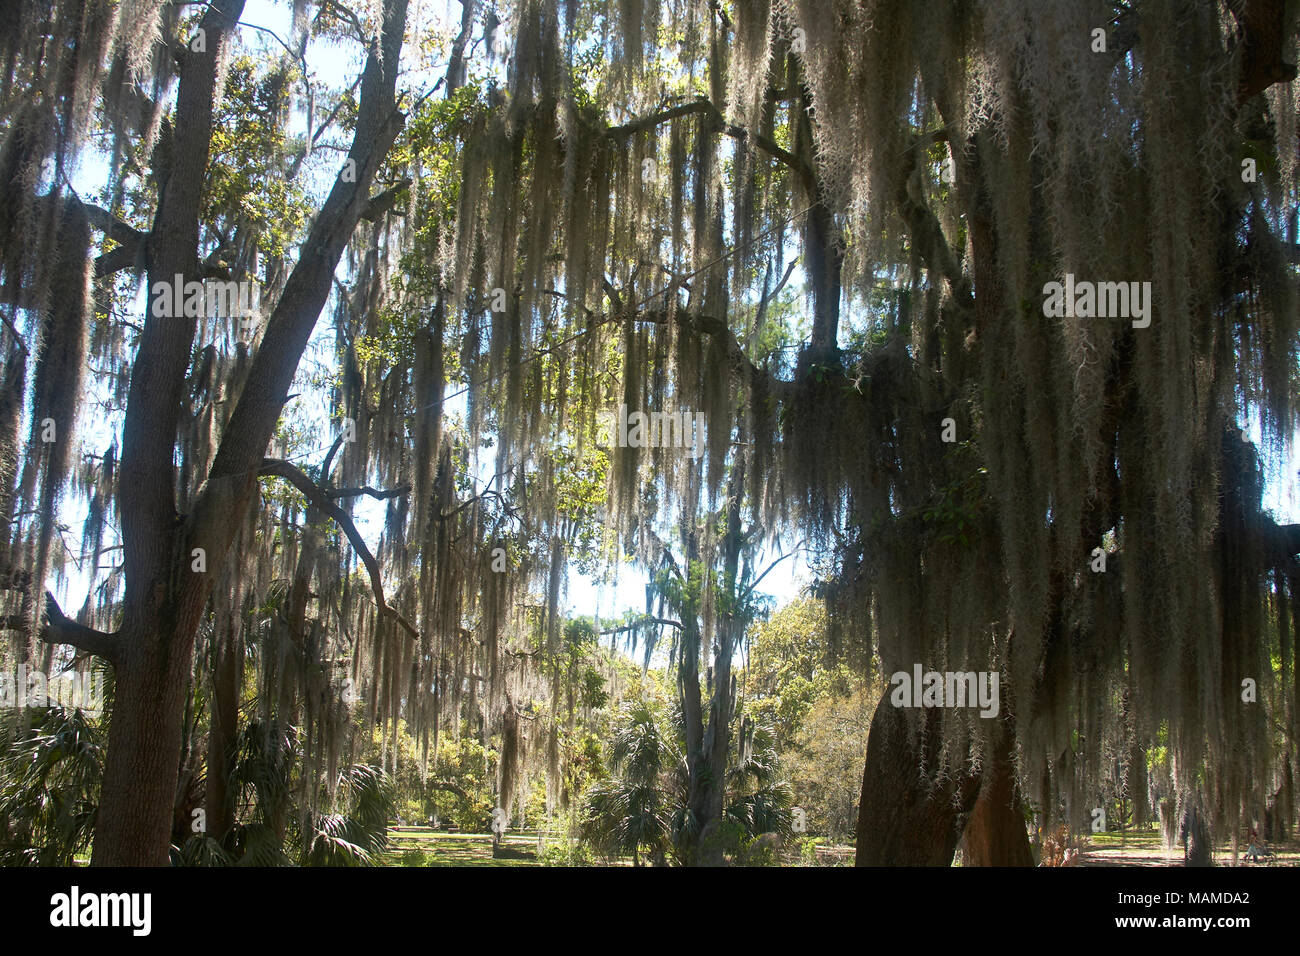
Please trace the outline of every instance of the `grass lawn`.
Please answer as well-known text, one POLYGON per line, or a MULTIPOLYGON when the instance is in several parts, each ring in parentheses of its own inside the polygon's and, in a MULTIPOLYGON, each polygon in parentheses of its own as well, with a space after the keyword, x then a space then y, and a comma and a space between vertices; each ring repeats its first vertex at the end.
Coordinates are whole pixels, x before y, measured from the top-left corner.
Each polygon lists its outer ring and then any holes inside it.
MULTIPOLYGON (((421 827, 396 827, 389 830, 390 850, 381 862, 388 866, 540 866, 545 864, 538 857, 538 838, 536 833, 506 833, 501 843, 511 858, 494 858, 492 854, 492 833, 449 832, 421 827)), ((815 853, 815 866, 848 866, 852 864, 853 849, 850 845, 818 846, 815 853)), ((811 861, 800 857, 797 846, 791 844, 781 856, 781 866, 809 865, 811 861)), ((632 860, 630 856, 608 864, 618 866, 632 866, 632 860)), ((544 838, 546 846, 554 847, 557 837, 548 835, 544 838)))
POLYGON ((536 836, 506 834, 501 843, 509 853, 519 854, 519 858, 494 858, 492 853, 493 837, 492 833, 452 833, 424 828, 402 828, 389 830, 391 850, 383 862, 393 866, 538 866, 536 836))
MULTIPOLYGON (((1158 829, 1137 832, 1090 834, 1085 842, 1080 866, 1180 866, 1184 857, 1181 845, 1168 850, 1164 845, 1158 829)), ((1300 844, 1290 841, 1284 844, 1274 844, 1278 866, 1300 866, 1300 844)), ((1232 866, 1232 847, 1229 841, 1216 842, 1213 857, 1215 866, 1232 866)), ((1245 860, 1244 853, 1246 847, 1244 843, 1239 846, 1238 866, 1264 866, 1268 864, 1254 864, 1245 860)))
MULTIPOLYGON (((510 858, 494 858, 492 854, 493 834, 437 831, 426 828, 402 828, 390 830, 391 849, 382 862, 386 866, 539 866, 537 834, 507 834, 501 841, 510 858)), ((1182 862, 1181 846, 1170 850, 1164 847, 1158 830, 1136 832, 1092 834, 1085 841, 1080 866, 1137 866, 1150 867, 1179 866, 1182 862)), ((1300 845, 1293 841, 1275 848, 1278 866, 1300 866, 1300 845)), ((818 865, 844 865, 851 861, 851 847, 826 848, 827 859, 818 858, 818 865), (841 860, 835 850, 845 857, 841 860)), ((1214 858, 1215 866, 1232 866, 1231 844, 1216 843, 1214 858)), ((1239 855, 1238 866, 1265 866, 1250 863, 1239 855)), ((630 858, 620 863, 630 866, 630 858)))

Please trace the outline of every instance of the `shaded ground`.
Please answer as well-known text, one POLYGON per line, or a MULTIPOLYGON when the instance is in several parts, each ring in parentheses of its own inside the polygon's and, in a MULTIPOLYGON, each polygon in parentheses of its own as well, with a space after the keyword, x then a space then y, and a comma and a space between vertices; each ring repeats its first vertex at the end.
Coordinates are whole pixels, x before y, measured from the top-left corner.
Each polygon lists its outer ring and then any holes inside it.
MULTIPOLYGON (((1158 832, 1153 830, 1148 832, 1120 834, 1112 833, 1089 836, 1081 853, 1080 866, 1138 866, 1149 867, 1182 866, 1183 854, 1181 846, 1170 849, 1165 847, 1158 832)), ((1237 866, 1300 866, 1300 845, 1292 841, 1273 847, 1277 857, 1275 864, 1249 862, 1244 858, 1245 844, 1240 845, 1237 866)), ((1219 866, 1233 866, 1231 842, 1215 842, 1214 865, 1219 866)))
MULTIPOLYGON (((539 858, 537 833, 509 833, 500 841, 509 858, 493 858, 493 834, 438 831, 427 828, 390 828, 391 849, 383 863, 393 866, 543 866, 545 851, 539 858)), ((1144 867, 1182 866, 1182 847, 1165 848, 1157 831, 1139 833, 1089 835, 1082 850, 1080 865, 1090 867, 1137 866, 1144 867)), ((853 848, 849 846, 817 847, 815 854, 816 863, 788 852, 782 854, 781 864, 788 865, 848 866, 853 862, 853 848)), ((1276 864, 1252 864, 1244 859, 1244 845, 1240 849, 1237 866, 1300 866, 1300 843, 1293 841, 1274 847, 1277 857, 1276 864)), ((1216 866, 1233 866, 1230 843, 1216 843, 1214 861, 1216 866)), ((543 839, 543 848, 554 846, 558 838, 547 835, 543 839)), ((631 865, 630 857, 613 865, 631 865)))

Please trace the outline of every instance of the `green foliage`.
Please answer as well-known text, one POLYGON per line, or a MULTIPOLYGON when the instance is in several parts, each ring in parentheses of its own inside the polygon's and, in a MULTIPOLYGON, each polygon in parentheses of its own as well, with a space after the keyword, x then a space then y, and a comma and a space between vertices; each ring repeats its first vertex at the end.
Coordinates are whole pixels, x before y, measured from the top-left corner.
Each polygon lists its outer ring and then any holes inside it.
POLYGON ((364 765, 352 765, 341 772, 337 780, 335 798, 336 812, 312 815, 312 831, 304 845, 303 864, 316 866, 372 866, 388 844, 388 820, 392 810, 394 799, 392 780, 383 769, 364 765))
POLYGON ((53 708, 0 712, 0 866, 72 866, 77 856, 88 852, 96 818, 106 732, 103 722, 78 709, 53 708))
POLYGON ((600 861, 589 845, 580 840, 566 840, 550 842, 544 846, 538 860, 545 866, 567 867, 596 865, 600 861))
POLYGON ((584 795, 577 829, 581 839, 607 859, 630 854, 638 864, 644 852, 661 859, 670 842, 670 815, 674 796, 669 772, 681 758, 648 706, 638 703, 627 712, 610 748, 610 760, 617 775, 592 785, 584 795))
POLYGON ((300 181, 284 176, 286 158, 296 146, 287 140, 282 119, 290 93, 290 79, 281 68, 271 68, 246 55, 231 61, 220 110, 215 117, 203 216, 229 234, 237 224, 252 231, 259 252, 272 257, 284 257, 289 246, 298 240, 307 222, 308 202, 300 181))
POLYGON ((815 699, 781 759, 796 796, 797 804, 804 811, 807 833, 826 837, 837 843, 852 843, 855 837, 859 796, 866 753, 866 744, 877 694, 864 683, 843 696, 829 695, 815 699))
MULTIPOLYGON (((983 488, 987 475, 987 469, 981 467, 962 479, 938 490, 933 504, 921 509, 920 514, 922 521, 929 525, 939 543, 957 544, 963 547, 969 546, 979 520, 979 512, 983 506, 983 488)), ((968 447, 968 442, 958 446, 958 451, 968 447)))
POLYGON ((466 830, 486 831, 495 805, 493 791, 497 753, 484 747, 480 741, 467 737, 452 739, 440 738, 437 758, 431 761, 431 780, 452 785, 455 789, 423 788, 424 819, 431 816, 466 830))
POLYGON ((791 742, 815 700, 847 690, 855 682, 852 673, 844 664, 830 662, 826 633, 827 627, 825 604, 820 600, 805 598, 790 603, 754 627, 742 686, 746 712, 759 723, 773 727, 778 741, 785 747, 791 742))
POLYGON ((808 831, 842 841, 852 840, 856 818, 856 805, 873 698, 867 680, 841 661, 831 660, 825 605, 821 600, 806 598, 792 602, 755 627, 743 681, 744 712, 761 727, 755 734, 755 754, 763 752, 758 745, 766 727, 770 727, 771 759, 778 755, 792 791, 790 806, 798 805, 804 812, 808 831))
POLYGON ((756 838, 772 832, 780 837, 789 836, 792 831, 794 792, 790 784, 781 778, 775 735, 770 728, 761 726, 753 731, 743 759, 729 774, 727 798, 724 814, 727 820, 739 826, 747 837, 756 838))
POLYGON ((233 865, 236 861, 235 857, 224 848, 220 841, 202 834, 195 834, 179 848, 172 847, 171 862, 173 866, 198 867, 224 867, 233 865))
MULTIPOLYGON (((680 710, 667 725, 663 716, 642 701, 624 712, 610 748, 611 776, 590 786, 584 795, 578 813, 577 833, 582 841, 605 860, 629 856, 638 864, 648 857, 657 863, 682 859, 682 851, 694 825, 687 803, 689 779, 682 750, 680 710)), ((746 740, 743 758, 727 773, 723 818, 710 828, 701 852, 715 847, 734 861, 744 857, 750 842, 765 834, 790 835, 793 817, 794 793, 789 783, 782 779, 773 730, 758 726, 746 740)))
POLYGON ((420 848, 411 847, 403 851, 400 860, 400 865, 404 867, 424 867, 429 865, 430 855, 420 848))

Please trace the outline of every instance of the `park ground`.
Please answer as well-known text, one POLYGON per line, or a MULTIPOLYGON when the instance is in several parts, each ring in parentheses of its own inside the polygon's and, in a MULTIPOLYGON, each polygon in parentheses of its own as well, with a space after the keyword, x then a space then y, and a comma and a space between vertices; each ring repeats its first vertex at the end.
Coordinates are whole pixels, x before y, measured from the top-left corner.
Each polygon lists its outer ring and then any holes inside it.
MULTIPOLYGON (((389 830, 391 848, 384 863, 395 866, 533 866, 601 861, 581 860, 566 853, 564 838, 560 834, 532 831, 512 831, 503 836, 498 855, 494 857, 492 833, 452 832, 421 827, 394 827, 389 830)), ((1093 835, 1081 842, 1080 865, 1090 867, 1123 866, 1157 867, 1182 865, 1182 848, 1166 849, 1157 830, 1093 835)), ((778 859, 769 856, 758 862, 769 865, 852 866, 854 854, 852 845, 825 845, 806 840, 789 842, 778 859)), ((1274 846, 1276 861, 1272 864, 1246 862, 1243 845, 1239 851, 1238 866, 1300 866, 1300 843, 1294 841, 1274 846)), ((1233 866, 1231 843, 1216 844, 1214 855, 1215 866, 1233 866)), ((615 865, 632 865, 629 858, 609 862, 615 865)))

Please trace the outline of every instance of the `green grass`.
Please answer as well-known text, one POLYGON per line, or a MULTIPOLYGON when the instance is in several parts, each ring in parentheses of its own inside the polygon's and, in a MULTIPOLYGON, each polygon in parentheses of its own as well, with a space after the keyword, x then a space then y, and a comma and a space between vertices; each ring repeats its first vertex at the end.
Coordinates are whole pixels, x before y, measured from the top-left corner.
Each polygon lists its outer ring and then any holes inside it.
MULTIPOLYGON (((544 851, 542 860, 537 857, 537 834, 518 833, 505 835, 501 844, 512 851, 527 855, 524 859, 492 858, 492 834, 436 831, 425 828, 402 828, 389 830, 390 850, 381 861, 383 865, 412 867, 433 866, 547 866, 546 857, 550 856, 550 864, 597 863, 601 865, 631 866, 631 856, 612 861, 597 861, 591 858, 580 859, 567 857, 555 851, 564 849, 551 837, 545 838, 549 853, 544 851)), ((852 864, 852 848, 847 846, 821 847, 813 859, 799 859, 797 844, 791 844, 789 856, 784 861, 785 865, 843 866, 852 864)))
POLYGON ((501 844, 514 852, 532 854, 532 858, 520 859, 494 858, 492 854, 493 837, 492 833, 451 833, 428 830, 405 830, 398 832, 390 830, 389 836, 391 848, 382 863, 391 866, 539 866, 539 861, 535 857, 537 846, 536 837, 506 835, 501 844))

